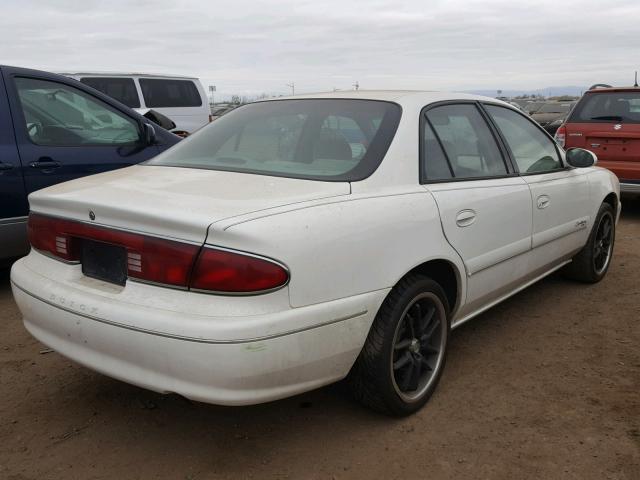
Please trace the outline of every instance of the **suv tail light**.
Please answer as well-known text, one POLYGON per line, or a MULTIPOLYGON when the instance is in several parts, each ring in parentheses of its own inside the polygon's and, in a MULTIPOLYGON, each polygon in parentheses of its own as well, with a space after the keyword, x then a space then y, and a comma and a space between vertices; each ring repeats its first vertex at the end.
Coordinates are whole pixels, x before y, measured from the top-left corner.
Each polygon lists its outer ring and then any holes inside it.
POLYGON ((270 291, 284 286, 289 281, 289 273, 284 267, 275 261, 245 253, 214 248, 205 247, 201 251, 192 276, 190 287, 196 290, 203 290, 224 293, 233 293, 237 294, 256 293, 270 291))
POLYGON ((565 147, 566 139, 566 124, 565 126, 564 124, 560 126, 556 132, 555 137, 556 142, 563 148, 565 147))
POLYGON ((79 263, 82 257, 82 240, 87 239, 124 247, 126 252, 127 276, 132 279, 169 286, 232 294, 249 294, 265 292, 284 286, 289 280, 288 271, 277 262, 251 254, 207 247, 135 233, 112 229, 89 224, 31 213, 28 220, 28 230, 29 240, 33 248, 68 262, 79 263))

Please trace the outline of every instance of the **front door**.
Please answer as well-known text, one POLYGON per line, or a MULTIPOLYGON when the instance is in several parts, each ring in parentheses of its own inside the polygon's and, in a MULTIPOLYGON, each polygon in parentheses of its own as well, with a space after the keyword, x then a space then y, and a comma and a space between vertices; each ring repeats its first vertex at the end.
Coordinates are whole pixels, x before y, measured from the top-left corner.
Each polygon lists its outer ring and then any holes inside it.
POLYGON ((138 163, 155 155, 158 151, 156 146, 144 145, 140 125, 135 119, 82 89, 64 81, 35 75, 27 77, 16 74, 5 77, 13 114, 15 130, 27 193, 61 182, 88 175, 115 169, 138 163))
POLYGON ((586 243, 591 222, 590 213, 588 170, 567 168, 563 165, 556 143, 533 122, 523 115, 509 108, 487 104, 485 108, 499 129, 524 180, 530 187, 533 206, 533 221, 532 244, 534 251, 534 262, 537 254, 540 262, 545 259, 549 262, 558 261, 574 253, 586 243))

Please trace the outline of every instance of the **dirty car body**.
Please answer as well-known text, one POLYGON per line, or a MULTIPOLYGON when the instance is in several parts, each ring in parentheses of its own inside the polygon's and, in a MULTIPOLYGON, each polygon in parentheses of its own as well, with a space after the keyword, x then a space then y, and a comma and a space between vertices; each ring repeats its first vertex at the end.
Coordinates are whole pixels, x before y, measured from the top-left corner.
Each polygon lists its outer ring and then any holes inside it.
POLYGON ((192 399, 224 405, 253 404, 290 396, 345 378, 351 372, 359 398, 375 408, 395 414, 412 413, 427 400, 441 373, 449 330, 563 266, 584 250, 603 204, 610 205, 614 224, 619 210, 617 181, 612 173, 596 167, 572 168, 551 138, 524 114, 499 101, 473 95, 412 92, 341 92, 272 100, 240 107, 144 165, 75 180, 30 195, 32 252, 14 265, 11 275, 12 288, 27 329, 39 340, 79 363, 113 377, 159 392, 175 392, 192 399), (424 325, 406 323, 420 315, 424 325), (532 137, 518 144, 518 134, 532 137))

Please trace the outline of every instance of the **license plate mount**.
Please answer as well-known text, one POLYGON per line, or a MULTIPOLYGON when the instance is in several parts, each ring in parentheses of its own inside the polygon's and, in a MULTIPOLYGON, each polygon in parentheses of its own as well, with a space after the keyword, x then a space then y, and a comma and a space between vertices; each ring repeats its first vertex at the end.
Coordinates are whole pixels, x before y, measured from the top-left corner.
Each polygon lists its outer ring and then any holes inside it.
POLYGON ((91 240, 82 239, 82 253, 81 257, 82 271, 85 276, 124 286, 127 279, 127 274, 126 251, 124 247, 91 240))

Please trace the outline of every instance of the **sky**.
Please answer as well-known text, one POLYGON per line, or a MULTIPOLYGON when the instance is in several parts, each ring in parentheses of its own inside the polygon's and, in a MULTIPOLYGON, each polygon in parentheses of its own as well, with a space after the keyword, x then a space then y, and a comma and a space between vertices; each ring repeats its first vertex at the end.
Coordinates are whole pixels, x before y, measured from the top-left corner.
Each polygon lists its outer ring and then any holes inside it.
POLYGON ((182 74, 200 77, 205 87, 216 85, 219 98, 234 94, 250 96, 291 93, 287 84, 294 83, 296 93, 352 88, 356 81, 362 89, 413 89, 457 91, 485 89, 537 89, 552 86, 587 86, 595 83, 632 84, 634 70, 640 69, 640 49, 638 45, 640 0, 538 0, 534 2, 495 0, 369 0, 313 1, 245 0, 223 1, 169 0, 149 1, 95 0, 0 0, 0 63, 52 71, 120 71, 182 74))

